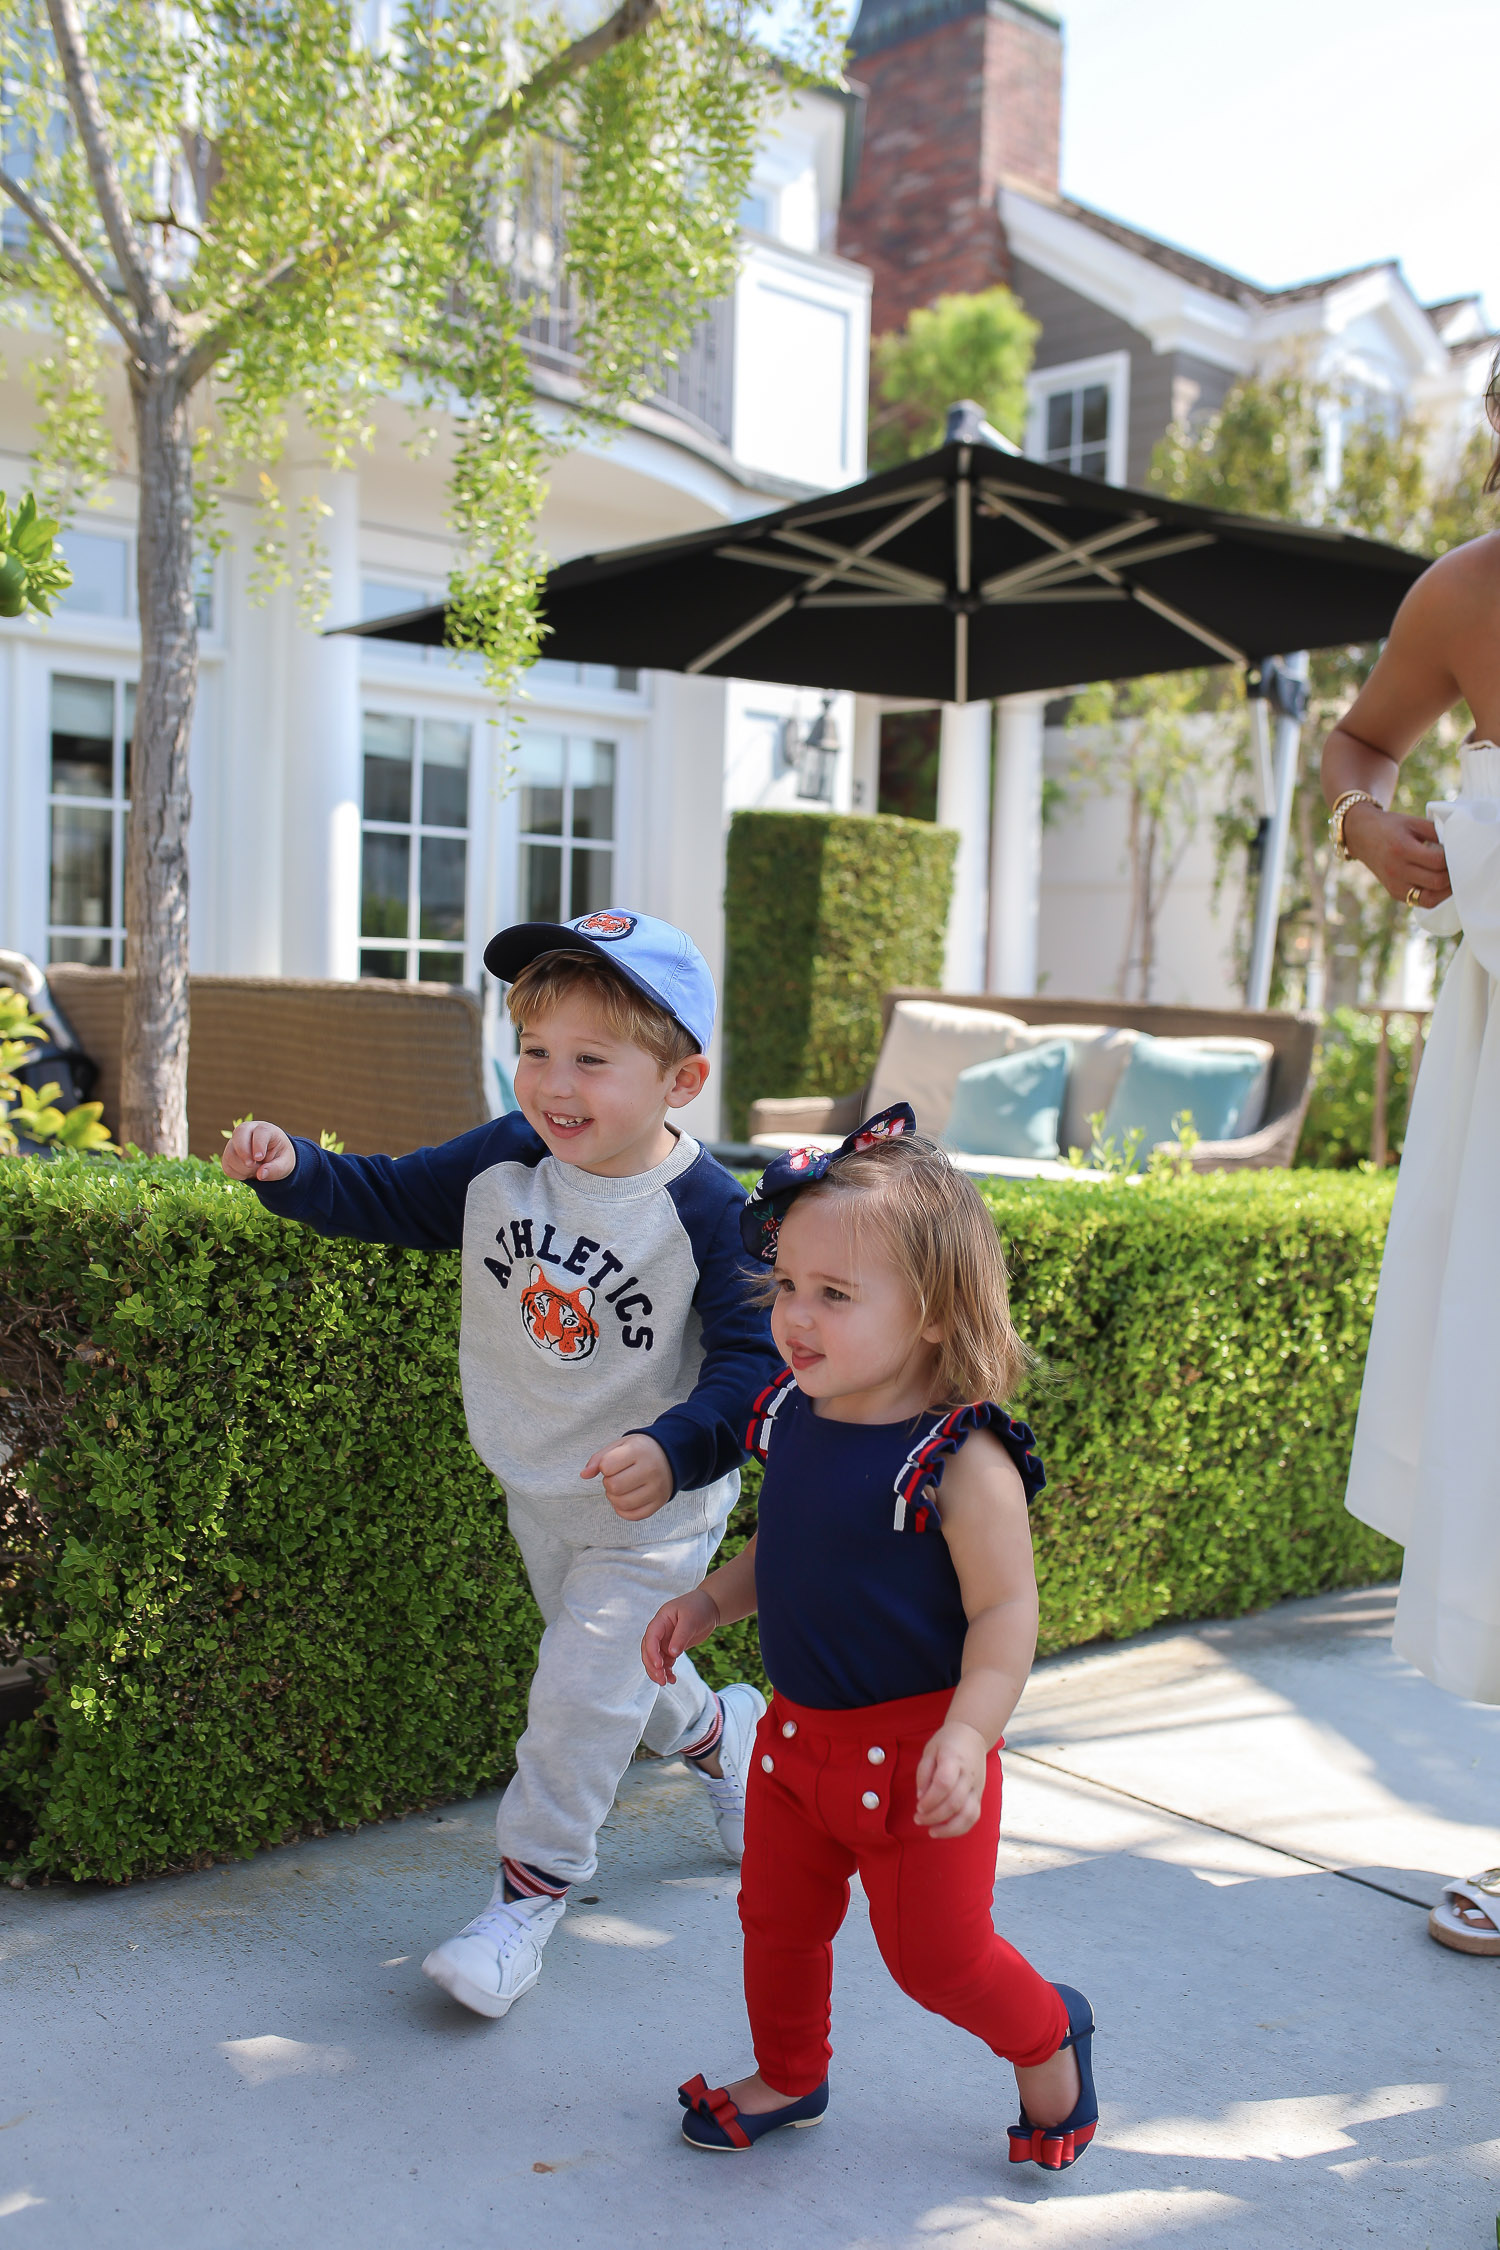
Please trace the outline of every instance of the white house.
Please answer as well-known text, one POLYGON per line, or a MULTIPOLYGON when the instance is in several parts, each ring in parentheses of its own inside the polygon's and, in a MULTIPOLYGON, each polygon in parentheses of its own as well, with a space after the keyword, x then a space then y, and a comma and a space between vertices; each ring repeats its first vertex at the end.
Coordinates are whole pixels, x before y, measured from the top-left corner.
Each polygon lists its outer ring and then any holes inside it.
MULTIPOLYGON (((472 662, 308 629, 288 592, 252 599, 254 497, 248 490, 227 502, 228 547, 202 581, 202 685, 193 745, 192 962, 198 971, 318 977, 413 976, 480 985, 482 944, 504 922, 624 901, 685 925, 718 972, 722 959, 723 835, 735 806, 800 802, 796 745, 823 705, 800 690, 540 662, 530 675, 511 730, 502 725, 472 662)), ((743 263, 732 301, 716 307, 659 401, 632 411, 623 434, 588 441, 556 462, 540 534, 551 560, 738 518, 864 473, 869 277, 833 252, 851 102, 816 90, 786 99, 763 141, 744 213, 743 263)), ((6 780, 0 942, 40 959, 120 965, 128 742, 139 645, 134 615, 133 480, 119 475, 77 516, 64 541, 76 583, 54 619, 0 622, 0 768, 6 780)), ((415 464, 403 448, 405 417, 392 404, 356 470, 331 475, 310 445, 292 446, 280 474, 290 509, 312 495, 325 505, 329 628, 439 598, 453 554, 440 459, 415 464)), ((26 361, 42 340, 15 329, 0 337, 12 379, 0 389, 0 463, 10 492, 31 481, 26 361)), ((530 341, 544 411, 560 422, 574 389, 564 306, 545 272, 530 341)), ((832 804, 849 806, 853 716, 848 698, 832 711, 844 748, 832 778, 832 804)), ((715 1131, 718 1093, 713 1080, 691 1122, 715 1131)), ((508 1049, 490 994, 496 1061, 508 1049)))

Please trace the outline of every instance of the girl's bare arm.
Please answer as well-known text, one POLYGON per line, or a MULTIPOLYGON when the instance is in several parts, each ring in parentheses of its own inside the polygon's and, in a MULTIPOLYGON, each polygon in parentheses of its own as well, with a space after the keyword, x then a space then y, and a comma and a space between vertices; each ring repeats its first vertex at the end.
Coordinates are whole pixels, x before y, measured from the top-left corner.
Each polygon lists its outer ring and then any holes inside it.
POLYGON ((674 1682, 676 1658, 706 1640, 717 1627, 751 1616, 757 1608, 754 1567, 756 1539, 753 1535, 744 1548, 691 1592, 665 1603, 648 1625, 642 1644, 642 1661, 649 1676, 660 1685, 674 1682))
POLYGON ((968 1620, 961 1679, 943 1725, 928 1743, 919 1772, 917 1820, 939 1837, 962 1835, 978 1818, 988 1755, 1002 1735, 1024 1687, 1034 1657, 1038 1619, 1038 1604, 1025 1491, 1019 1474, 1006 1451, 989 1432, 972 1434, 946 1470, 941 1488, 942 1529, 954 1562, 968 1620))

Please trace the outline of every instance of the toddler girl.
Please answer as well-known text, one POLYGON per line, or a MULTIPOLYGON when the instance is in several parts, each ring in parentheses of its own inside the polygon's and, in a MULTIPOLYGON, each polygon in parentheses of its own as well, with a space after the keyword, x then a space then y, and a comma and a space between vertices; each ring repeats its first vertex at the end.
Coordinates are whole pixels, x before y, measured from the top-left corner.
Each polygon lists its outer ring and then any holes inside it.
POLYGON ((1038 1614, 1027 1511, 1044 1478, 1027 1429, 990 1402, 1013 1391, 1025 1357, 1009 1318, 1006 1273, 992 1223, 973 1185, 923 1138, 904 1103, 869 1121, 830 1155, 798 1149, 772 1163, 741 1217, 746 1247, 774 1270, 771 1332, 787 1368, 758 1400, 746 1445, 766 1463, 756 1537, 733 1560, 657 1613, 642 1642, 647 1673, 664 1685, 681 1653, 758 1608, 764 1664, 776 1690, 751 1759, 741 1895, 745 1985, 757 2070, 724 2088, 696 2077, 680 2090, 686 2140, 705 2151, 744 2151, 771 2129, 816 2124, 827 2108, 832 1945, 858 1871, 881 1953, 898 1984, 922 2005, 971 2031, 1014 2066, 1022 2105, 1009 2156, 1057 2170, 1073 2163, 1096 2131, 1089 2004, 1070 1987, 1050 1984, 993 1930, 992 1909, 1001 1803, 1000 1736, 1028 1678, 1038 1614))

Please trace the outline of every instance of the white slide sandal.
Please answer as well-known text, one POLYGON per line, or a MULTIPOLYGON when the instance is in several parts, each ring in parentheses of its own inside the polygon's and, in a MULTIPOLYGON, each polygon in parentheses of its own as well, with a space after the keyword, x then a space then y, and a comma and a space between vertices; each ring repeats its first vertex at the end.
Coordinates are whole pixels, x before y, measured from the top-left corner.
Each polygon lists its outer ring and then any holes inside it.
POLYGON ((1500 1868, 1494 1868, 1466 1880, 1455 1878, 1445 1883, 1440 1897, 1429 1913, 1428 1934, 1441 1945, 1469 1954, 1500 1957, 1500 1868), (1487 1916, 1490 1927, 1475 1923, 1474 1914, 1487 1916))

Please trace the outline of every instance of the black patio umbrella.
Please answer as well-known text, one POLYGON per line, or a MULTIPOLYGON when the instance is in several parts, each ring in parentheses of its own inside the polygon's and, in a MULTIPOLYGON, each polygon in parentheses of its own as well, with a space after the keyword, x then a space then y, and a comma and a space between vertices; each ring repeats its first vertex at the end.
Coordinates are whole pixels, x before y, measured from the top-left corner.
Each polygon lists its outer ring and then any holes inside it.
MULTIPOLYGON (((758 679, 914 700, 956 703, 1221 662, 1257 661, 1279 651, 1370 641, 1386 634, 1403 593, 1426 565, 1421 557, 1332 529, 1287 525, 1189 505, 1075 476, 1009 452, 968 406, 953 409, 944 445, 926 456, 849 488, 706 531, 572 560, 549 573, 543 597, 548 659, 758 679)), ((445 637, 442 604, 353 628, 365 636, 440 645, 445 637)))

